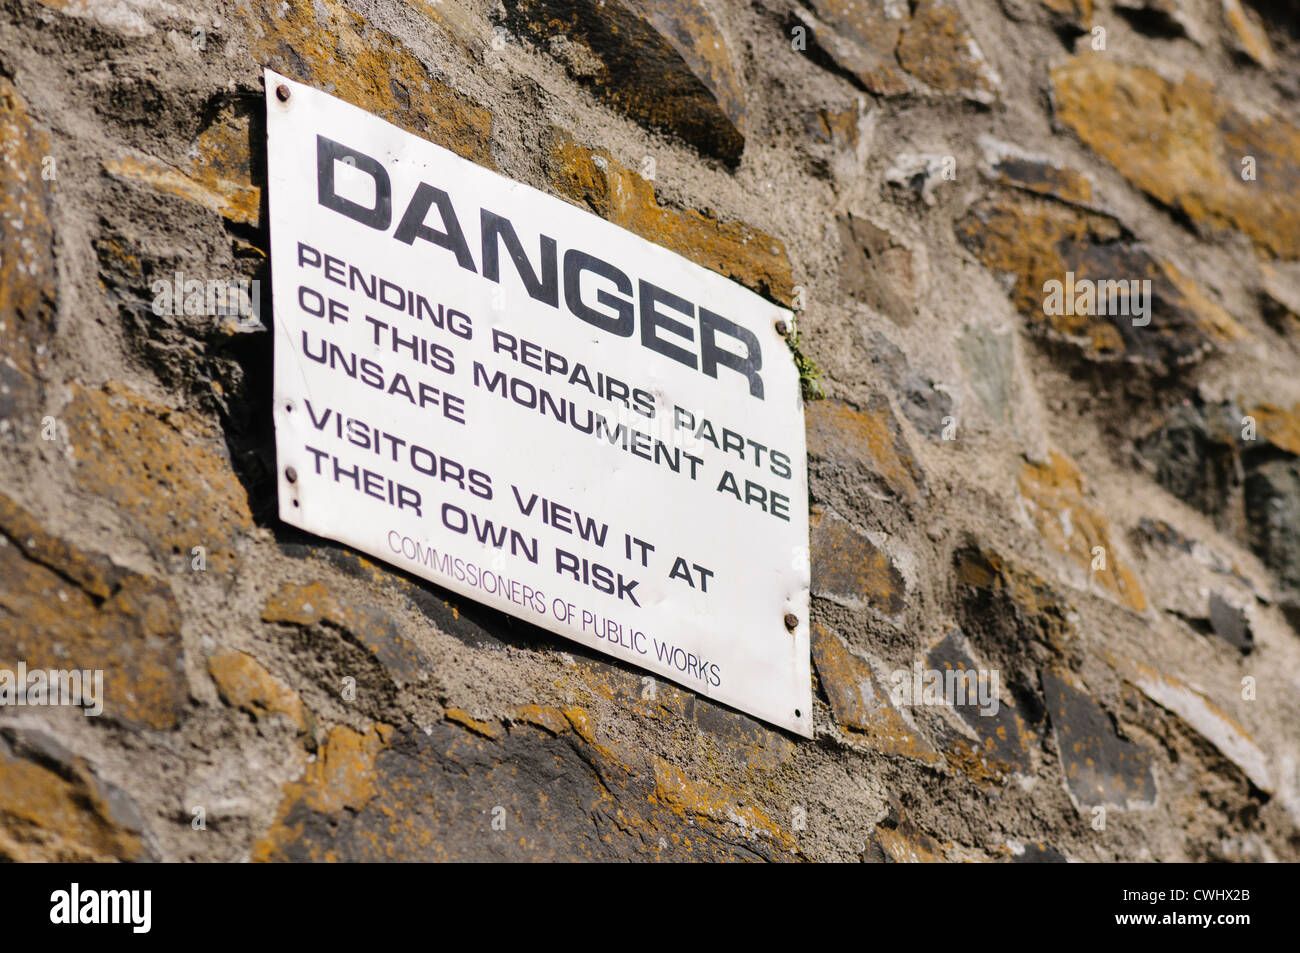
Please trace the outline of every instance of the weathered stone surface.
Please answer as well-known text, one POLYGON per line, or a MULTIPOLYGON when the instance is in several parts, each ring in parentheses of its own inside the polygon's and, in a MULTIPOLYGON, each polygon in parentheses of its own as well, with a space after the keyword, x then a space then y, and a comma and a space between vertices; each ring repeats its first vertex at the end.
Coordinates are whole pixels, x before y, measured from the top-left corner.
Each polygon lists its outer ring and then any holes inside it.
POLYGON ((1193 551, 1194 542, 1177 528, 1162 520, 1154 520, 1144 516, 1139 521, 1137 533, 1145 539, 1180 551, 1189 554, 1193 551))
POLYGON ((1017 845, 1019 849, 1012 848, 1012 863, 1068 863, 1068 858, 1055 848, 1040 841, 1017 845))
POLYGON ((1178 0, 1116 0, 1116 11, 1124 16, 1139 31, 1153 36, 1166 37, 1186 36, 1199 44, 1206 43, 1208 31, 1193 10, 1194 5, 1183 3, 1178 0))
POLYGON ((552 735, 559 735, 570 729, 571 725, 561 709, 553 706, 533 704, 515 706, 511 713, 512 720, 542 728, 552 735))
POLYGON ((1259 289, 1260 306, 1265 319, 1276 332, 1292 339, 1300 339, 1300 267, 1293 267, 1286 272, 1261 262, 1261 281, 1259 289))
POLYGON ((810 516, 812 579, 813 594, 850 607, 868 606, 889 615, 896 615, 904 609, 905 580, 886 554, 842 518, 831 512, 815 509, 810 516))
POLYGON ((308 716, 299 696, 288 684, 273 675, 252 656, 240 651, 219 653, 209 659, 208 670, 215 682, 222 699, 226 704, 244 711, 258 720, 275 715, 283 715, 301 730, 308 729, 308 716))
POLYGON ((499 741, 504 735, 504 729, 496 722, 476 719, 463 709, 455 708, 446 708, 443 715, 448 721, 459 725, 476 734, 494 741, 499 741))
POLYGON ((723 756, 745 765, 750 771, 771 770, 789 762, 797 751, 795 743, 783 732, 770 729, 755 719, 698 697, 689 691, 674 690, 685 715, 710 738, 723 756))
POLYGON ((971 684, 971 678, 982 672, 986 694, 992 687, 990 668, 978 664, 970 653, 961 634, 954 630, 929 649, 925 660, 929 669, 939 672, 947 685, 949 677, 961 680, 964 700, 956 695, 945 699, 975 735, 976 741, 954 733, 944 740, 944 753, 951 765, 978 782, 1001 782, 1012 774, 1028 771, 1032 765, 1031 752, 1038 742, 1028 717, 1014 701, 1000 697, 995 711, 992 704, 980 705, 978 684, 971 684))
POLYGON ((207 571, 226 575, 236 569, 238 539, 253 526, 246 494, 236 478, 215 428, 200 418, 153 403, 112 382, 99 391, 75 387, 73 399, 62 412, 75 464, 72 471, 77 484, 90 494, 111 500, 159 563, 191 570, 194 547, 204 547, 207 571))
POLYGON ((914 369, 903 352, 879 331, 870 331, 864 335, 863 342, 871 365, 898 399, 902 412, 917 430, 930 439, 941 438, 952 414, 953 402, 951 396, 934 381, 914 369))
POLYGON ((252 53, 259 62, 299 81, 313 85, 490 169, 495 166, 491 153, 491 114, 463 94, 434 79, 420 61, 395 38, 369 25, 365 18, 345 8, 338 0, 317 0, 285 6, 276 0, 252 0, 233 9, 247 31, 252 53))
POLYGON ((976 545, 965 545, 954 553, 954 578, 957 589, 959 620, 963 629, 977 644, 1011 658, 1019 658, 1028 653, 1037 661, 1068 657, 1074 652, 1077 636, 1074 610, 1053 587, 1033 573, 1011 562, 997 553, 976 545))
POLYGON ((1095 359, 1123 358, 1163 374, 1201 359, 1215 346, 1223 346, 1245 335, 1245 330, 1174 265, 1159 258, 1140 244, 1124 238, 1119 224, 1112 218, 1033 197, 998 197, 976 203, 956 225, 958 240, 996 274, 1010 276, 1012 303, 1036 326, 1078 344, 1085 356, 1095 359), (1065 307, 1047 309, 1049 282, 1066 283, 1068 274, 1094 282, 1150 281, 1150 305, 1149 324, 1135 324, 1126 293, 1117 294, 1114 313, 1096 303, 1083 312, 1067 313, 1065 307))
MULTIPOLYGON (((1139 457, 1159 483, 1177 497, 1234 528, 1281 581, 1285 601, 1294 602, 1300 592, 1300 468, 1300 408, 1242 399, 1215 404, 1198 400, 1186 401, 1168 414, 1162 424, 1134 442, 1139 457)), ((1220 566, 1218 570, 1235 572, 1234 568, 1220 566)))
POLYGON ((808 131, 816 141, 849 152, 856 152, 861 141, 860 119, 861 109, 856 105, 843 109, 820 107, 809 114, 807 124, 808 131))
POLYGON ((1128 809, 1154 806, 1157 797, 1156 784, 1148 753, 1141 747, 1119 736, 1108 713, 1090 696, 1057 673, 1046 671, 1041 673, 1042 686, 1067 788, 1073 800, 1081 807, 1107 806, 1128 809))
POLYGON ((1240 415, 1233 407, 1207 405, 1200 401, 1184 401, 1169 414, 1163 425, 1137 440, 1135 446, 1139 457, 1147 462, 1155 480, 1180 499, 1210 515, 1224 511, 1238 468, 1236 434, 1240 429, 1240 415))
POLYGON ((1001 89, 1000 79, 978 46, 961 11, 948 0, 924 0, 912 7, 889 0, 810 0, 809 5, 815 16, 795 14, 815 40, 814 51, 853 78, 867 91, 888 97, 909 91, 906 73, 940 92, 954 94, 982 103, 992 102, 1001 89))
POLYGON ((1254 642, 1249 623, 1242 611, 1229 603, 1216 593, 1211 593, 1209 600, 1208 614, 1211 627, 1215 635, 1247 654, 1253 649, 1254 642))
POLYGON ((1015 145, 987 136, 981 136, 979 140, 984 160, 983 171, 997 184, 1056 199, 1085 208, 1093 207, 1095 193, 1092 179, 1082 172, 1056 162, 1048 157, 1031 153, 1015 145))
MULTIPOLYGON (((337 812, 360 812, 375 796, 375 757, 393 737, 393 727, 379 723, 363 734, 345 726, 335 726, 300 779, 285 785, 279 814, 273 826, 254 846, 252 856, 253 861, 284 859, 308 859, 302 855, 285 858, 284 851, 297 847, 304 836, 304 821, 308 818, 326 817, 337 812)), ((311 855, 310 859, 332 861, 352 859, 338 847, 327 842, 311 855)), ((382 849, 377 841, 370 847, 382 849)))
POLYGON ((955 181, 955 159, 952 155, 933 153, 903 153, 896 156, 894 162, 885 172, 885 182, 899 189, 906 189, 930 207, 936 203, 936 190, 944 181, 955 181))
POLYGON ((652 183, 616 162, 607 152, 583 148, 566 132, 554 128, 551 139, 550 164, 552 182, 562 196, 593 211, 597 215, 737 281, 774 300, 789 304, 794 284, 785 248, 779 240, 742 222, 725 222, 691 209, 679 210, 659 206, 652 183))
POLYGON ((490 28, 485 18, 481 18, 478 11, 459 4, 444 3, 440 0, 411 0, 411 4, 446 37, 461 52, 466 54, 477 62, 482 60, 491 38, 490 28))
POLYGON ((144 3, 130 1, 104 4, 92 4, 79 0, 36 0, 43 6, 73 18, 90 20, 105 28, 127 37, 142 37, 154 32, 154 27, 143 14, 144 3))
MULTIPOLYGON (((474 648, 492 652, 504 652, 507 644, 497 635, 504 635, 499 629, 495 636, 487 627, 496 617, 493 611, 453 597, 447 592, 415 579, 394 574, 385 566, 349 549, 322 540, 315 542, 283 542, 279 548, 285 555, 295 559, 308 559, 322 564, 379 591, 396 593, 433 623, 439 630, 474 648)), ((281 607, 274 610, 291 612, 290 624, 311 626, 313 622, 294 622, 293 619, 311 619, 310 614, 299 614, 299 610, 281 607)))
POLYGON ((1108 54, 1075 56, 1051 71, 1056 113, 1090 148, 1115 165, 1124 176, 1154 198, 1201 225, 1236 228, 1274 256, 1292 259, 1300 257, 1300 210, 1290 198, 1300 187, 1300 129, 1277 118, 1249 118, 1216 95, 1208 81, 1189 73, 1175 83, 1146 68, 1124 64, 1108 54), (1257 179, 1242 180, 1242 158, 1255 158, 1257 179))
POLYGON ((1248 474, 1244 487, 1245 509, 1250 546, 1293 592, 1300 592, 1300 462, 1293 460, 1277 460, 1259 465, 1248 474))
POLYGON ((727 40, 711 10, 700 0, 508 0, 506 21, 513 32, 535 37, 560 50, 578 43, 582 49, 578 55, 568 54, 570 74, 607 104, 647 126, 674 134, 706 153, 736 165, 744 149, 745 95, 732 62, 727 40))
POLYGON ((808 451, 810 455, 842 463, 851 463, 865 470, 883 490, 900 499, 911 502, 918 500, 925 492, 924 475, 904 437, 885 397, 877 392, 863 410, 839 401, 823 400, 809 403, 806 409, 808 451))
POLYGON ((811 628, 812 655, 821 683, 827 694, 836 722, 864 740, 872 748, 886 754, 908 757, 927 763, 937 763, 941 758, 926 738, 907 723, 889 700, 889 686, 865 659, 853 653, 836 632, 815 621, 811 628))
MULTIPOLYGON (((773 769, 787 762, 796 750, 794 743, 784 733, 770 729, 752 718, 715 704, 690 691, 592 657, 576 661, 553 686, 578 709, 599 707, 608 702, 640 719, 652 720, 667 729, 680 724, 689 725, 690 736, 704 742, 711 751, 710 757, 742 763, 753 769, 773 769)), ((526 705, 514 709, 518 719, 556 733, 574 726, 565 712, 550 706, 526 705)))
POLYGON ((1083 479, 1076 466, 1062 454, 1052 451, 1048 462, 1043 464, 1027 462, 1022 469, 1018 485, 1029 519, 1052 547, 1068 556, 1122 604, 1138 612, 1146 611, 1147 602, 1137 578, 1122 561, 1110 537, 1108 520, 1085 501, 1083 479), (1095 547, 1101 547, 1104 569, 1099 562, 1095 547))
POLYGON ((1135 441, 1136 451, 1158 482, 1176 496, 1207 513, 1233 523, 1238 506, 1244 505, 1243 519, 1246 541, 1288 588, 1300 587, 1300 536, 1295 529, 1300 506, 1300 411, 1265 402, 1253 404, 1247 401, 1210 404, 1195 399, 1176 407, 1160 426, 1135 441))
POLYGON ((126 792, 98 777, 93 768, 43 732, 0 728, 0 861, 27 863, 36 862, 76 863, 157 860, 157 852, 137 805, 126 792))
POLYGON ((931 836, 921 829, 899 804, 894 803, 886 817, 877 824, 869 840, 863 858, 864 862, 883 863, 940 863, 947 859, 943 848, 931 836))
POLYGON ((881 0, 811 0, 809 6, 815 16, 809 16, 796 7, 795 15, 815 44, 813 50, 851 76, 865 89, 877 95, 896 95, 907 91, 908 85, 899 67, 894 52, 908 15, 905 5, 885 3, 881 0))
POLYGON ((985 411, 994 421, 1005 424, 1010 423, 1015 385, 1015 365, 1014 336, 1009 332, 998 333, 984 326, 968 326, 956 341, 958 357, 985 411))
POLYGON ((837 220, 841 243, 840 286, 845 293, 864 302, 876 311, 903 325, 909 324, 914 316, 921 277, 921 264, 910 247, 887 230, 878 226, 867 218, 846 214, 837 220))
POLYGON ((187 706, 188 688, 184 672, 179 610, 170 589, 159 580, 125 570, 101 555, 88 553, 47 533, 32 515, 0 493, 0 667, 13 671, 21 660, 31 669, 101 670, 103 674, 103 716, 156 730, 176 727, 187 706))
MULTIPOLYGON (((168 195, 143 182, 128 182, 121 177, 101 177, 103 189, 112 199, 98 217, 93 246, 98 283, 95 296, 125 339, 138 363, 149 370, 170 392, 178 392, 191 414, 220 407, 236 420, 254 418, 254 395, 265 382, 237 361, 250 336, 267 333, 271 302, 270 285, 263 267, 266 253, 238 236, 251 234, 229 218, 220 223, 216 192, 206 192, 190 201, 168 195)), ((249 475, 246 441, 229 440, 231 457, 245 465, 240 474, 249 475)), ((270 464, 270 460, 253 465, 257 471, 270 464)))
POLYGON ((760 838, 771 842, 773 847, 787 849, 793 845, 792 839, 770 818, 759 809, 746 805, 717 785, 688 778, 679 767, 657 758, 654 767, 654 800, 660 805, 667 807, 683 821, 692 824, 702 821, 739 829, 740 834, 752 840, 760 838))
POLYGON ((286 584, 268 598, 262 612, 262 621, 290 625, 305 629, 321 626, 342 631, 380 662, 399 688, 422 681, 429 669, 429 663, 420 649, 403 634, 394 620, 386 613, 376 608, 345 603, 334 597, 324 583, 316 582, 307 584, 286 584))
POLYGON ((1168 568, 1181 572, 1189 565, 1229 577, 1246 589, 1255 590, 1256 586, 1252 580, 1242 574, 1229 556, 1208 545, 1202 540, 1192 538, 1177 528, 1164 521, 1142 517, 1132 535, 1139 546, 1145 549, 1154 544, 1164 550, 1162 554, 1167 560, 1168 568))
POLYGON ((1058 17, 1060 21, 1079 31, 1083 31, 1091 27, 1093 18, 1094 8, 1093 0, 1039 0, 1040 3, 1058 17))
POLYGON ((950 0, 921 0, 913 6, 911 20, 900 38, 896 51, 898 61, 904 70, 936 89, 982 103, 992 103, 1001 91, 1001 79, 985 57, 959 8, 950 0))
MULTIPOLYGON (((1264 441, 1277 449, 1293 456, 1300 456, 1300 403, 1295 404, 1289 409, 1267 401, 1247 405, 1246 412, 1256 423, 1256 439, 1264 441)), ((1234 415, 1234 419, 1224 420, 1224 427, 1230 432, 1234 427, 1240 434, 1244 418, 1234 415)), ((1235 407, 1224 408, 1224 413, 1235 411, 1235 407)))
POLYGON ((109 175, 146 186, 212 210, 231 222, 258 226, 260 214, 261 189, 252 183, 251 156, 251 139, 255 135, 249 114, 227 106, 201 132, 188 150, 189 165, 182 169, 153 158, 124 156, 106 161, 103 167, 109 175))
POLYGON ((633 771, 593 735, 581 710, 565 712, 566 730, 552 716, 543 728, 520 722, 497 742, 444 722, 423 732, 407 732, 380 725, 363 734, 344 728, 334 729, 322 753, 301 780, 287 785, 277 820, 252 850, 254 860, 443 860, 786 859, 792 857, 792 837, 743 795, 691 777, 670 762, 658 759, 649 771, 633 771))
POLYGON ((1257 13, 1243 4, 1240 0, 1222 0, 1222 9, 1224 18, 1232 31, 1236 48, 1266 70, 1276 69, 1277 58, 1257 13))
POLYGON ((50 187, 42 172, 56 170, 47 134, 34 123, 21 96, 9 80, 0 77, 0 218, 0 437, 24 422, 34 429, 43 391, 41 384, 54 325, 56 291, 50 187))
POLYGON ((1177 678, 1143 664, 1134 662, 1128 665, 1130 681, 1150 699, 1176 716, 1236 765, 1255 787, 1267 794, 1274 791, 1273 775, 1267 757, 1241 725, 1204 696, 1177 678))
POLYGON ((1200 635, 1218 637, 1247 654, 1253 649, 1252 618, 1241 606, 1250 599, 1250 593, 1258 594, 1257 584, 1239 571, 1232 560, 1203 541, 1193 538, 1166 522, 1143 517, 1129 535, 1147 565, 1160 565, 1163 570, 1157 578, 1147 577, 1153 586, 1149 596, 1156 607, 1178 619, 1200 635), (1211 573, 1227 578, 1211 579, 1211 573))

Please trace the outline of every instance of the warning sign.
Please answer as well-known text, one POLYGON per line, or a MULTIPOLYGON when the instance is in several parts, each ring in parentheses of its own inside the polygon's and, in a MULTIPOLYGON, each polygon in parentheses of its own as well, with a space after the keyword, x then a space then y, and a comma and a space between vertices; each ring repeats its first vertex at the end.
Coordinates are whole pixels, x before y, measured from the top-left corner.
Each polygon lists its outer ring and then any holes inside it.
POLYGON ((275 342, 275 421, 281 519, 795 732, 811 735, 807 481, 803 413, 796 368, 775 324, 791 315, 737 284, 568 203, 475 165, 340 100, 267 71, 269 190, 275 342))

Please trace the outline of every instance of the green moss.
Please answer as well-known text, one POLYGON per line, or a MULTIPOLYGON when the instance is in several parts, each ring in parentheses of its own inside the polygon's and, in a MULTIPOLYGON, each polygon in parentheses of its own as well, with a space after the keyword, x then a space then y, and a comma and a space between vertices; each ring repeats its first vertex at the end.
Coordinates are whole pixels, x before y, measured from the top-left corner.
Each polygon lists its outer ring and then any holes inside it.
POLYGON ((785 340, 794 358, 799 374, 802 394, 805 401, 825 399, 825 392, 820 382, 821 371, 814 361, 802 352, 799 345, 800 335, 797 322, 792 322, 790 332, 786 335, 785 340))

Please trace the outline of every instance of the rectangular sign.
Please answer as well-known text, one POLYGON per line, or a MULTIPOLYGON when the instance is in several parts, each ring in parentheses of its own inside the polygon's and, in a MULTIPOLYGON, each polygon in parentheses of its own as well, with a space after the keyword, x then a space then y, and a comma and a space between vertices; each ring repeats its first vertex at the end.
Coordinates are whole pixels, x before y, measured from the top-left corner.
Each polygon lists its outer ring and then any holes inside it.
POLYGON ((802 735, 811 736, 807 482, 804 420, 797 369, 775 323, 791 314, 721 276, 570 204, 480 167, 336 98, 266 71, 279 509, 283 521, 358 549, 435 583, 802 735))

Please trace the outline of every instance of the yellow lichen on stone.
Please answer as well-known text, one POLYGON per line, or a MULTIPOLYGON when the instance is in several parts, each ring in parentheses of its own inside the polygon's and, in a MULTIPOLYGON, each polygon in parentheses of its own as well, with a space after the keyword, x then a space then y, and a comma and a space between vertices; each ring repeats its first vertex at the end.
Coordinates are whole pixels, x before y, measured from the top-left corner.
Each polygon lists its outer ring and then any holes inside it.
POLYGON ((1300 402, 1288 409, 1270 402, 1262 402, 1247 408, 1246 414, 1254 418, 1256 425, 1256 436, 1289 453, 1300 456, 1300 402))
POLYGON ((315 761, 309 764, 301 778, 284 786, 280 808, 275 822, 253 847, 252 858, 255 862, 275 859, 282 847, 295 841, 302 835, 301 824, 290 821, 289 816, 298 805, 312 811, 328 814, 344 810, 359 811, 375 796, 375 758, 388 744, 394 731, 391 726, 378 723, 363 733, 339 724, 331 730, 315 761))
POLYGON ((181 560, 190 569, 195 546, 204 548, 206 571, 226 574, 235 570, 237 542, 253 526, 247 496, 235 475, 217 433, 205 420, 152 402, 113 382, 98 391, 75 386, 73 399, 62 412, 74 458, 73 478, 85 492, 112 501, 159 561, 181 560))
POLYGON ((1001 84, 996 72, 987 61, 971 33, 969 25, 959 9, 948 0, 921 0, 914 8, 911 21, 901 36, 895 52, 898 61, 907 72, 940 91, 960 93, 980 102, 992 102, 1000 92, 1001 84))
POLYGON ((858 461, 880 476, 901 499, 915 501, 920 498, 919 465, 900 436, 900 428, 887 402, 883 399, 870 402, 865 410, 859 410, 839 401, 823 400, 809 403, 806 408, 808 454, 824 458, 848 458, 858 461))
POLYGON ((1277 59, 1271 44, 1254 11, 1248 9, 1238 0, 1221 0, 1225 19, 1234 32, 1241 49, 1260 66, 1267 70, 1272 70, 1276 67, 1277 59))
POLYGON ((942 757, 924 737, 910 727, 890 701, 887 686, 866 660, 850 652, 838 634, 818 622, 812 623, 812 652, 819 677, 830 701, 835 718, 854 738, 859 738, 872 748, 885 754, 912 758, 928 764, 938 763, 942 757))
POLYGON ((511 716, 515 721, 529 724, 542 728, 553 735, 559 735, 571 729, 571 725, 561 710, 555 707, 535 704, 518 705, 511 710, 511 716))
POLYGON ((48 340, 53 331, 53 317, 56 294, 50 187, 46 177, 58 173, 48 135, 34 124, 25 102, 11 83, 0 76, 0 195, 0 419, 32 411, 38 399, 48 340))
POLYGON ((657 803, 668 807, 682 819, 698 818, 739 828, 744 837, 767 837, 785 850, 793 847, 793 839, 757 807, 743 805, 738 797, 713 784, 691 780, 679 767, 656 757, 654 765, 654 797, 657 803))
POLYGON ((443 715, 447 720, 458 724, 479 735, 492 740, 499 740, 504 734, 503 728, 498 724, 476 719, 463 709, 455 708, 446 708, 443 715))
POLYGON ((335 0, 315 0, 311 3, 282 4, 277 0, 253 0, 234 9, 247 28, 255 58, 296 80, 313 85, 483 166, 494 167, 491 151, 491 113, 452 88, 434 79, 418 58, 396 40, 335 0))
MULTIPOLYGON (((175 728, 187 703, 188 690, 183 668, 179 613, 172 593, 160 580, 123 570, 104 557, 81 550, 46 532, 37 521, 12 500, 0 493, 0 667, 13 672, 21 661, 30 669, 102 671, 102 696, 97 699, 104 716, 159 730, 175 728)), ((83 697, 94 693, 83 687, 83 697)))
POLYGON ((42 763, 19 757, 9 758, 0 750, 0 860, 17 863, 138 861, 144 858, 145 849, 138 832, 126 829, 114 819, 114 812, 101 787, 80 759, 72 759, 61 773, 42 763))
POLYGON ((208 668, 222 698, 227 704, 245 711, 259 719, 276 714, 284 715, 302 731, 308 728, 301 699, 291 687, 273 675, 249 654, 239 651, 220 653, 209 659, 208 668))
POLYGON ((1217 96, 1208 81, 1188 72, 1176 83, 1145 67, 1126 65, 1108 54, 1084 55, 1069 59, 1051 70, 1056 115, 1088 146, 1111 163, 1137 187, 1200 224, 1238 229, 1271 254, 1292 260, 1300 255, 1300 207, 1293 199, 1300 186, 1300 128, 1271 117, 1249 118, 1217 96), (1253 163, 1254 179, 1242 172, 1253 163))
POLYGON ((200 134, 194 146, 195 159, 183 170, 154 159, 128 156, 107 160, 104 164, 105 171, 114 177, 141 184, 215 211, 229 221, 257 226, 260 218, 261 189, 251 183, 249 127, 248 117, 227 114, 200 134))
POLYGON ((1111 540, 1107 520, 1085 501, 1082 475, 1071 460, 1053 450, 1047 463, 1025 462, 1019 480, 1019 490, 1031 522, 1052 548, 1067 555, 1093 577, 1122 604, 1138 612, 1146 611, 1147 602, 1136 577, 1121 561, 1111 540), (1100 556, 1093 551, 1101 546, 1100 556))
POLYGON ((782 303, 789 303, 793 290, 793 278, 785 247, 779 240, 740 221, 724 222, 691 209, 681 210, 660 207, 651 181, 617 163, 606 151, 585 149, 566 133, 556 128, 552 133, 551 156, 554 168, 551 181, 563 196, 647 240, 666 247, 703 266, 712 269, 782 303))

